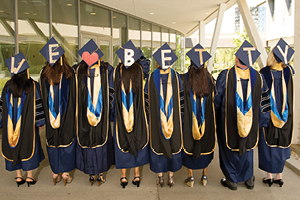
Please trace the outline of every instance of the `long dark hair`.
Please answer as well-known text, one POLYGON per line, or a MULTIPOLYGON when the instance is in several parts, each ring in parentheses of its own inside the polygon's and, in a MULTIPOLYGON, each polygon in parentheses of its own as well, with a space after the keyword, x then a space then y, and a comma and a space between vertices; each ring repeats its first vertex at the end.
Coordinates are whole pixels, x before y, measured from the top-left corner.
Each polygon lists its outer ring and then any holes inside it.
POLYGON ((55 85, 60 83, 60 76, 61 74, 65 74, 65 76, 67 79, 72 78, 72 71, 71 73, 72 68, 70 66, 64 54, 62 56, 63 65, 61 65, 60 59, 56 61, 56 63, 52 66, 51 66, 48 61, 47 64, 44 69, 42 73, 42 75, 46 81, 50 84, 55 85))
POLYGON ((18 74, 13 75, 7 85, 9 89, 9 90, 13 95, 13 97, 21 97, 23 93, 24 90, 26 95, 33 89, 33 81, 30 77, 28 80, 28 74, 27 70, 24 71, 18 74))
POLYGON ((139 63, 135 62, 135 63, 130 66, 130 67, 126 69, 126 68, 123 64, 119 64, 122 71, 121 76, 121 80, 124 84, 124 86, 126 94, 130 94, 129 93, 130 80, 132 80, 132 89, 133 93, 137 93, 141 84, 141 66, 139 63))
POLYGON ((192 88, 193 93, 196 94, 196 97, 199 98, 206 96, 208 96, 209 92, 209 83, 212 84, 213 82, 213 80, 210 74, 205 66, 200 68, 196 68, 195 66, 191 64, 189 67, 188 76, 188 80, 186 86, 185 86, 187 90, 191 90, 192 88), (208 79, 209 77, 209 81, 208 83, 208 79))

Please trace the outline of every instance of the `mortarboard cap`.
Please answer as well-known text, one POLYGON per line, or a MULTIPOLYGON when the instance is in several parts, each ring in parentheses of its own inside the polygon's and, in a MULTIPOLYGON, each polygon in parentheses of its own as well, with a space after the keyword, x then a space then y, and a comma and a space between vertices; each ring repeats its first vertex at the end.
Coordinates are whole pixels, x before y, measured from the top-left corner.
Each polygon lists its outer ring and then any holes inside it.
POLYGON ((78 51, 78 53, 89 67, 93 66, 104 54, 103 53, 94 41, 95 40, 91 39, 78 51))
POLYGON ((128 68, 136 61, 142 56, 141 51, 135 47, 131 40, 128 41, 128 42, 121 47, 116 51, 117 56, 118 56, 126 68, 128 68))
POLYGON ((242 63, 243 64, 249 67, 253 67, 252 66, 260 55, 260 52, 254 47, 246 40, 244 42, 235 54, 242 63))
POLYGON ((23 52, 20 53, 15 55, 5 60, 5 62, 12 76, 15 74, 18 74, 24 71, 30 67, 24 56, 23 52))
POLYGON ((200 67, 203 66, 205 62, 211 58, 211 56, 199 43, 191 49, 186 55, 190 58, 193 65, 198 68, 202 68, 200 67))
POLYGON ((161 67, 164 70, 168 69, 178 58, 177 57, 170 47, 166 42, 165 44, 158 49, 153 55, 153 57, 161 67))
POLYGON ((281 38, 276 45, 273 50, 273 52, 275 55, 279 60, 287 65, 292 57, 295 51, 281 38))
POLYGON ((56 40, 55 40, 53 36, 47 43, 40 51, 40 53, 44 56, 51 66, 53 66, 59 58, 63 55, 65 51, 56 40))

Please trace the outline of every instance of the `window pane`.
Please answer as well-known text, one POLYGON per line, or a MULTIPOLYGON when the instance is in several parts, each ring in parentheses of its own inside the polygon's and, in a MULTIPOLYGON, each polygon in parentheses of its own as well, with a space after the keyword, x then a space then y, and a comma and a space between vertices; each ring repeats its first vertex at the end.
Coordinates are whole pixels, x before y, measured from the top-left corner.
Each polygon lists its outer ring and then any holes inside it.
POLYGON ((177 62, 175 63, 177 64, 173 64, 173 68, 178 71, 180 71, 181 61, 181 35, 178 34, 176 37, 177 43, 176 51, 176 55, 178 58, 177 62))
POLYGON ((170 46, 173 51, 176 52, 176 32, 174 30, 170 30, 170 46))
POLYGON ((127 41, 127 17, 124 15, 114 12, 113 13, 113 66, 117 66, 119 62, 119 59, 115 52, 119 49, 119 47, 124 45, 127 41))
POLYGON ((30 66, 29 70, 31 77, 37 80, 40 72, 43 66, 45 66, 45 60, 43 56, 39 52, 43 46, 47 43, 49 36, 49 11, 48 13, 49 8, 47 0, 32 1, 28 1, 18 0, 18 14, 19 20, 18 18, 19 36, 19 51, 23 52, 30 66))
POLYGON ((161 28, 158 26, 153 25, 153 39, 152 43, 153 47, 153 52, 156 48, 156 51, 161 45, 161 28))
POLYGON ((11 76, 6 66, 5 61, 8 58, 12 57, 15 53, 15 38, 14 40, 15 32, 14 13, 13 4, 14 6, 13 1, 9 0, 1 0, 0 15, 0 19, 1 23, 0 24, 0 88, 1 92, 7 80, 10 79, 11 76))
POLYGON ((146 22, 142 22, 142 49, 143 53, 146 58, 151 58, 152 53, 151 50, 151 24, 146 22))
POLYGON ((163 44, 167 42, 169 45, 169 30, 167 29, 162 28, 162 42, 163 44))
POLYGON ((133 40, 132 41, 136 47, 136 48, 140 49, 140 20, 130 17, 129 18, 129 40, 133 40))
POLYGON ((81 1, 80 5, 80 9, 81 31, 92 33, 94 34, 111 35, 111 21, 110 10, 103 8, 98 7, 81 1))
POLYGON ((64 48, 66 57, 67 57, 68 61, 71 66, 78 62, 77 58, 78 46, 78 29, 77 0, 61 0, 59 1, 52 1, 52 23, 53 21, 52 27, 53 35, 60 45, 64 48))

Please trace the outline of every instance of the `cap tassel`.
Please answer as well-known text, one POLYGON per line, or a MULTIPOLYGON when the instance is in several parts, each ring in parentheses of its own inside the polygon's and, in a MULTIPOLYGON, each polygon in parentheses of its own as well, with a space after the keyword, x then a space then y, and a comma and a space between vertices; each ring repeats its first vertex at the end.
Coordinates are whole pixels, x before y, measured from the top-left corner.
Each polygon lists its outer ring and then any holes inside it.
POLYGON ((60 60, 61 66, 63 66, 62 56, 61 55, 60 60))

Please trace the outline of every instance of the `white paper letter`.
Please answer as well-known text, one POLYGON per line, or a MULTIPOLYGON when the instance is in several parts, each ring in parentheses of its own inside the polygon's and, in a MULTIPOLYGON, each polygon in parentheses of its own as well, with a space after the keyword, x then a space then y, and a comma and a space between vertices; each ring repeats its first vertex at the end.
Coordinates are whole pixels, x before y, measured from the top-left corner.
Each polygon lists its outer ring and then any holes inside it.
POLYGON ((288 64, 286 63, 288 63, 287 58, 288 48, 289 48, 287 44, 285 47, 285 52, 283 52, 283 51, 279 45, 277 47, 280 52, 284 58, 284 63, 288 64))
POLYGON ((165 65, 165 61, 170 61, 173 59, 170 57, 165 57, 166 52, 167 53, 171 53, 171 49, 166 49, 168 50, 161 50, 161 54, 162 66, 161 65, 162 69, 166 69, 166 68, 170 67, 170 63, 169 66, 166 67, 165 65))
POLYGON ((124 65, 127 66, 131 66, 134 62, 134 57, 133 59, 134 55, 134 51, 131 49, 124 49, 124 63, 125 61, 124 65))
POLYGON ((59 52, 53 52, 52 49, 59 46, 59 44, 49 44, 49 63, 55 63, 56 61, 57 60, 53 60, 53 56, 55 56, 59 55, 59 52))
POLYGON ((247 47, 243 48, 243 51, 247 51, 249 61, 249 65, 252 66, 253 65, 251 51, 255 51, 255 48, 253 47, 247 47))

